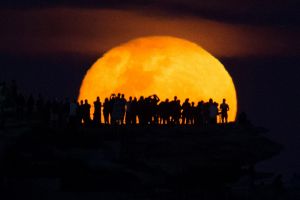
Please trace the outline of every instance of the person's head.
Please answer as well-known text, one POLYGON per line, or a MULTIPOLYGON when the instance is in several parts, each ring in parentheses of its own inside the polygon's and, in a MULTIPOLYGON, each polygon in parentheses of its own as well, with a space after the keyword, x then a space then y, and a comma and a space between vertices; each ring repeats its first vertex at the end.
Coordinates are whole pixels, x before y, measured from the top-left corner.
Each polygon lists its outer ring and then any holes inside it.
POLYGON ((81 100, 80 102, 81 106, 83 104, 83 100, 81 100))
POLYGON ((174 96, 174 100, 176 101, 177 100, 177 96, 174 96))
POLYGON ((88 100, 86 98, 85 100, 85 104, 88 104, 88 100))
POLYGON ((122 94, 122 98, 126 97, 124 96, 126 95, 122 94))
POLYGON ((165 102, 169 102, 169 101, 168 97, 165 102))
POLYGON ((105 98, 105 102, 108 102, 108 98, 105 98))
POLYGON ((213 101, 211 97, 209 100, 209 103, 213 103, 213 101))
POLYGON ((132 101, 132 96, 131 97, 130 95, 129 100, 132 101))
POLYGON ((100 97, 98 95, 97 100, 98 101, 100 101, 100 97))
POLYGON ((225 97, 223 100, 223 103, 227 102, 226 101, 225 97))

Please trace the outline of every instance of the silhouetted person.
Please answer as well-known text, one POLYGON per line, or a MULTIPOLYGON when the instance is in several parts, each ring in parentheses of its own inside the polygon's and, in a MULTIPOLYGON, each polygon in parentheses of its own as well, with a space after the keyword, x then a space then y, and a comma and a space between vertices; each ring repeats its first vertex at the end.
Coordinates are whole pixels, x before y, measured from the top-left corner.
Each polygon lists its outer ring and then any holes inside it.
POLYGON ((52 103, 51 102, 50 117, 51 124, 53 127, 57 127, 59 124, 59 111, 60 113, 59 108, 60 110, 59 105, 59 103, 57 99, 54 99, 52 103))
POLYGON ((161 118, 160 120, 160 124, 169 124, 170 122, 170 118, 171 114, 169 113, 171 112, 170 105, 168 97, 165 101, 163 101, 159 104, 159 108, 160 118, 161 118))
POLYGON ((65 98, 65 100, 62 106, 62 110, 63 114, 62 112, 63 122, 65 124, 67 124, 70 110, 70 103, 71 103, 69 98, 65 98))
POLYGON ((126 118, 125 120, 127 125, 133 124, 133 120, 131 119, 133 119, 132 106, 132 101, 133 101, 131 96, 130 95, 129 99, 126 104, 126 118))
POLYGON ((160 101, 159 97, 156 94, 152 95, 150 98, 149 96, 150 100, 150 123, 153 124, 158 124, 159 119, 157 118, 159 118, 158 113, 158 102, 160 101))
POLYGON ((71 127, 74 127, 78 125, 79 123, 78 118, 77 120, 78 116, 79 108, 78 109, 79 105, 76 100, 75 98, 73 101, 69 103, 69 123, 71 127))
POLYGON ((131 107, 132 118, 131 121, 132 119, 132 124, 135 124, 133 125, 137 124, 137 120, 138 106, 138 102, 136 97, 135 96, 132 102, 131 107))
POLYGON ((9 92, 10 100, 11 100, 13 105, 16 103, 18 95, 18 88, 17 84, 15 80, 12 80, 9 90, 9 92))
POLYGON ((43 114, 44 104, 44 100, 41 94, 40 95, 39 93, 38 98, 36 102, 36 106, 37 112, 39 119, 41 119, 43 114))
POLYGON ((171 116, 171 122, 176 125, 179 125, 180 121, 181 113, 181 109, 180 100, 177 99, 177 95, 176 97, 175 95, 173 101, 170 102, 171 116))
POLYGON ((137 114, 139 122, 139 124, 143 124, 142 125, 146 124, 145 113, 144 109, 145 105, 145 101, 143 96, 141 96, 138 101, 137 104, 137 114))
POLYGON ((190 115, 189 111, 190 113, 190 108, 191 106, 189 102, 189 101, 188 97, 182 105, 182 124, 188 124, 188 120, 190 115))
POLYGON ((223 103, 220 105, 221 113, 221 122, 223 123, 227 123, 228 121, 228 114, 229 108, 228 104, 227 104, 225 99, 223 99, 223 103))
POLYGON ((144 109, 143 107, 144 113, 143 111, 145 119, 145 124, 151 124, 152 120, 152 110, 153 110, 151 102, 152 100, 151 101, 151 96, 150 96, 146 98, 145 97, 144 104, 144 109))
POLYGON ((125 96, 123 93, 120 99, 120 105, 121 109, 120 118, 119 116, 121 124, 125 123, 124 122, 125 114, 126 105, 127 101, 126 102, 125 96))
POLYGON ((51 101, 49 100, 48 99, 44 106, 43 113, 43 120, 45 124, 49 124, 51 119, 51 108, 52 104, 51 106, 51 101))
POLYGON ((173 110, 174 114, 174 124, 176 125, 180 125, 181 111, 181 104, 180 100, 176 100, 175 105, 174 103, 175 108, 174 106, 174 112, 173 110))
POLYGON ((91 105, 89 104, 87 99, 86 98, 83 108, 83 120, 85 125, 89 125, 91 120, 90 117, 90 111, 91 105))
POLYGON ((101 124, 101 104, 100 99, 98 96, 96 100, 94 103, 94 107, 93 120, 94 124, 97 125, 101 124))
POLYGON ((24 115, 25 103, 26 105, 25 97, 20 93, 17 98, 16 104, 17 106, 17 111, 16 109, 17 118, 19 119, 23 119, 24 115))
POLYGON ((204 109, 204 103, 205 102, 201 101, 199 102, 198 103, 196 109, 195 124, 200 125, 198 126, 203 126, 204 124, 204 115, 203 117, 204 113, 203 115, 204 109))
POLYGON ((33 97, 34 96, 30 95, 27 101, 27 115, 30 117, 32 117, 34 106, 35 102, 33 97))
POLYGON ((84 109, 84 102, 82 99, 79 104, 78 114, 80 123, 81 125, 83 123, 84 109))
POLYGON ((113 112, 114 108, 114 105, 116 101, 117 98, 115 94, 113 94, 110 96, 109 105, 109 110, 110 120, 110 124, 114 124, 112 125, 116 124, 116 116, 113 114, 114 110, 113 112))
POLYGON ((209 102, 205 102, 203 105, 203 117, 204 125, 206 125, 210 123, 209 111, 210 103, 209 102))
POLYGON ((109 124, 109 119, 110 107, 110 103, 108 99, 109 98, 105 98, 105 100, 103 104, 103 112, 104 120, 104 124, 109 124))
POLYGON ((187 116, 187 120, 189 124, 193 125, 195 124, 196 108, 194 102, 192 102, 190 107, 188 109, 187 116))
POLYGON ((218 105, 214 102, 213 101, 211 98, 209 101, 209 123, 212 124, 216 124, 217 122, 218 109, 218 105))
POLYGON ((118 125, 122 124, 122 120, 123 110, 123 103, 124 105, 122 98, 121 100, 121 95, 120 92, 116 98, 114 98, 113 108, 112 109, 111 120, 111 124, 118 125))

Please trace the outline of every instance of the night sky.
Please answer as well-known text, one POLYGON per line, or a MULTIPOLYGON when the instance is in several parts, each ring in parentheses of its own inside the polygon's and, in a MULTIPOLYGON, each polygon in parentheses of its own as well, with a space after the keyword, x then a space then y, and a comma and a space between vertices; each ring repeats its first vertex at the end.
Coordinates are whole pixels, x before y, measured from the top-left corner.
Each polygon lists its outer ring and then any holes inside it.
POLYGON ((30 1, 11 0, 0 2, 0 80, 8 81, 15 79, 23 92, 36 94, 41 93, 50 98, 77 97, 81 81, 87 69, 105 52, 117 45, 137 37, 155 35, 168 35, 183 38, 197 43, 216 57, 223 63, 233 78, 236 88, 238 97, 239 111, 245 111, 254 124, 270 129, 269 136, 275 140, 285 145, 285 150, 277 157, 262 164, 262 168, 290 175, 294 172, 300 173, 300 130, 300 108, 299 104, 300 100, 299 78, 300 50, 299 37, 300 33, 299 8, 294 0, 282 0, 229 0, 221 2, 217 0, 204 1, 198 0, 147 0, 143 1, 131 0, 114 0, 110 1, 82 0, 64 1, 49 0, 43 1, 34 0, 30 1))

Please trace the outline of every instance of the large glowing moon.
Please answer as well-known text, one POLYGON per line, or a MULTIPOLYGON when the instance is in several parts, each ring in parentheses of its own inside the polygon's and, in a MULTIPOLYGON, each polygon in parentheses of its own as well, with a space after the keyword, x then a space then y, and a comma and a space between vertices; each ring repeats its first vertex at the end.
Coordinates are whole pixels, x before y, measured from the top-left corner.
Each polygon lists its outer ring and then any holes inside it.
POLYGON ((183 102, 185 98, 189 98, 196 103, 201 100, 207 101, 211 98, 220 104, 225 97, 230 108, 229 115, 229 121, 234 121, 236 116, 237 108, 237 100, 235 88, 231 77, 222 64, 214 57, 202 48, 196 44, 186 40, 167 36, 154 36, 152 37, 144 37, 132 40, 124 44, 118 46, 105 53, 102 58, 98 59, 87 72, 84 78, 80 89, 79 100, 88 99, 91 104, 99 95, 102 101, 113 93, 124 93, 128 99, 129 96, 147 96, 157 94, 162 101, 167 98, 172 99, 176 95, 183 102))

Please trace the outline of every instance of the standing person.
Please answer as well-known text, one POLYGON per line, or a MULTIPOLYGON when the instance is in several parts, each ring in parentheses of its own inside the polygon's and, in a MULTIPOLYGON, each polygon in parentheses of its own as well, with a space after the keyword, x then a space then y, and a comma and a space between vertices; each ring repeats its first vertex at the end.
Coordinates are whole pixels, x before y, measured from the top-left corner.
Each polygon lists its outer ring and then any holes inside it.
POLYGON ((79 119, 78 120, 81 125, 83 123, 84 113, 84 104, 83 100, 81 100, 79 106, 78 113, 79 119))
POLYGON ((114 125, 119 125, 121 124, 122 112, 122 107, 123 103, 122 105, 121 95, 119 92, 117 96, 114 100, 114 101, 111 117, 111 124, 114 125))
POLYGON ((140 124, 144 125, 145 123, 145 108, 144 110, 145 101, 143 96, 140 96, 139 100, 137 102, 137 113, 139 124, 140 124))
POLYGON ((178 112, 177 111, 178 107, 177 103, 178 104, 177 96, 174 96, 174 99, 170 102, 171 116, 171 123, 174 124, 178 124, 177 121, 179 121, 179 117, 181 116, 178 116, 178 112))
POLYGON ((123 125, 125 116, 125 111, 126 107, 125 109, 126 105, 127 101, 126 102, 125 96, 123 93, 120 99, 120 104, 121 108, 120 119, 122 125, 123 125))
POLYGON ((110 103, 108 99, 109 98, 105 98, 105 100, 103 104, 103 112, 104 120, 104 124, 107 124, 105 125, 109 124, 109 117, 110 107, 110 103))
POLYGON ((204 115, 203 117, 204 113, 203 115, 204 109, 204 103, 205 102, 202 101, 198 102, 198 104, 196 108, 196 121, 195 121, 197 125, 203 126, 204 124, 204 115))
POLYGON ((97 125, 101 124, 101 104, 100 99, 98 96, 96 100, 94 103, 94 107, 93 120, 94 124, 97 125))
POLYGON ((149 99, 152 101, 150 101, 151 107, 151 118, 150 120, 152 124, 158 124, 158 102, 160 101, 159 97, 155 94, 151 96, 153 98, 149 99))
POLYGON ((195 123, 196 113, 196 109, 195 104, 196 103, 192 102, 190 108, 189 106, 188 115, 188 120, 187 120, 189 124, 194 125, 195 123))
POLYGON ((28 99, 27 102, 27 114, 29 118, 31 118, 33 113, 35 102, 32 94, 31 94, 28 99))
POLYGON ((209 102, 209 123, 211 124, 215 124, 217 123, 218 107, 216 103, 212 101, 214 100, 210 99, 209 102))
POLYGON ((133 116, 132 109, 132 98, 130 95, 129 100, 128 102, 127 100, 126 107, 126 118, 125 116, 126 125, 133 124, 133 119, 132 121, 133 116))
POLYGON ((114 115, 113 114, 114 105, 117 97, 116 96, 114 93, 112 94, 111 94, 109 102, 109 107, 108 107, 109 109, 108 110, 110 118, 110 124, 115 124, 116 120, 114 115))
POLYGON ((133 100, 132 99, 131 110, 132 120, 132 124, 136 125, 137 123, 137 116, 138 104, 137 99, 135 96, 133 100))
POLYGON ((83 120, 85 125, 89 125, 91 119, 90 118, 90 111, 91 105, 89 104, 87 99, 86 99, 84 104, 83 115, 83 120))
POLYGON ((183 109, 182 114, 182 124, 188 124, 188 122, 190 114, 190 108, 191 106, 189 102, 189 98, 188 97, 182 105, 182 111, 183 109))
POLYGON ((172 123, 176 125, 180 125, 181 109, 181 104, 179 99, 175 99, 174 97, 174 103, 173 101, 172 109, 171 109, 173 113, 172 116, 173 114, 173 119, 172 123))
POLYGON ((69 103, 69 114, 68 112, 69 122, 70 126, 76 126, 77 124, 77 118, 76 120, 78 113, 77 114, 78 110, 78 105, 76 99, 73 100, 73 101, 69 103))
POLYGON ((228 121, 228 116, 229 106, 226 102, 226 99, 223 99, 223 103, 220 105, 221 113, 221 122, 223 123, 227 123, 228 121))

